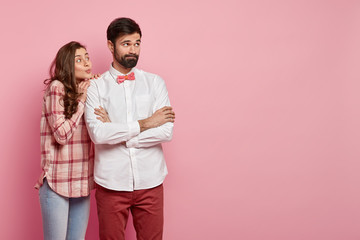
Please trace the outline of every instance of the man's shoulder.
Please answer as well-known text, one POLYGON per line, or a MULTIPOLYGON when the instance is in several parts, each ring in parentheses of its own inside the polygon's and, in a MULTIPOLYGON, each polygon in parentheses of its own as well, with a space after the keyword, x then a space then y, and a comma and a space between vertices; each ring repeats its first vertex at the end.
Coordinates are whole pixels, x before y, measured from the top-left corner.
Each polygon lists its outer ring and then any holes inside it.
POLYGON ((162 80, 162 78, 158 75, 154 73, 149 72, 139 69, 135 68, 137 69, 134 69, 136 75, 137 74, 142 75, 145 79, 154 80, 162 80))
POLYGON ((104 72, 100 77, 99 77, 95 79, 90 80, 90 82, 91 86, 99 88, 97 87, 99 87, 103 86, 106 82, 106 80, 107 82, 110 76, 111 78, 109 71, 104 72))

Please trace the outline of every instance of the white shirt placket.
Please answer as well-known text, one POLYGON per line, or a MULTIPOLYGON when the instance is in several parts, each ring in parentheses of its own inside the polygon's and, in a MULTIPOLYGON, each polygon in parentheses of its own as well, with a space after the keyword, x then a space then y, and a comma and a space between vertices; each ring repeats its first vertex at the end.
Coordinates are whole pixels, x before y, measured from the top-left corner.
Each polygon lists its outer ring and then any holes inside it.
MULTIPOLYGON (((129 86, 135 82, 125 81, 122 83, 124 87, 126 105, 127 109, 127 122, 129 123, 134 121, 133 117, 135 112, 132 94, 132 88, 133 87, 129 86)), ((137 181, 138 177, 137 162, 136 163, 135 149, 133 148, 129 148, 129 153, 130 163, 131 169, 129 170, 130 172, 130 179, 129 180, 131 184, 133 190, 136 186, 137 181)))

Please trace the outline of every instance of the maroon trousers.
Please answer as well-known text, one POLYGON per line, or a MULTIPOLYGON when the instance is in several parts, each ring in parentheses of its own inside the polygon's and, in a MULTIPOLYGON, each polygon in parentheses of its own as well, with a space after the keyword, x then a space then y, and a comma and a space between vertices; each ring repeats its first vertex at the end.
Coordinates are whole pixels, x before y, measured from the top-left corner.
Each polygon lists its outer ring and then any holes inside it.
POLYGON ((96 197, 99 226, 100 240, 125 240, 125 230, 130 210, 132 214, 134 227, 135 228, 138 240, 161 240, 163 232, 163 186, 162 184, 154 188, 142 190, 136 190, 132 192, 122 191, 115 191, 107 189, 97 185, 95 197, 96 197))

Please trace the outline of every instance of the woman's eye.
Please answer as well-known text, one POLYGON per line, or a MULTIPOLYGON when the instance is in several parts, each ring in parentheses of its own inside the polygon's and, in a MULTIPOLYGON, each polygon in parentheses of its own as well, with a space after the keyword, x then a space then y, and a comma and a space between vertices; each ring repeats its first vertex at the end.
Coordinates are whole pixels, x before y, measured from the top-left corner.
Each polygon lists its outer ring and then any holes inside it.
POLYGON ((76 59, 76 62, 79 63, 81 62, 81 59, 76 59))
POLYGON ((88 56, 86 59, 87 61, 91 59, 89 58, 88 56))

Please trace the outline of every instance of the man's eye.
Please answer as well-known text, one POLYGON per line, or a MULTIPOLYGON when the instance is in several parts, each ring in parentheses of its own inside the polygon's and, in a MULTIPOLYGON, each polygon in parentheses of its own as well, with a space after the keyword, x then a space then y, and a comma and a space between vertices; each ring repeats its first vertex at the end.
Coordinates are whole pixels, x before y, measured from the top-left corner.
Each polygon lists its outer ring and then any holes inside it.
POLYGON ((140 43, 136 43, 135 46, 140 46, 140 43))
POLYGON ((128 43, 124 43, 123 46, 128 46, 128 43))

